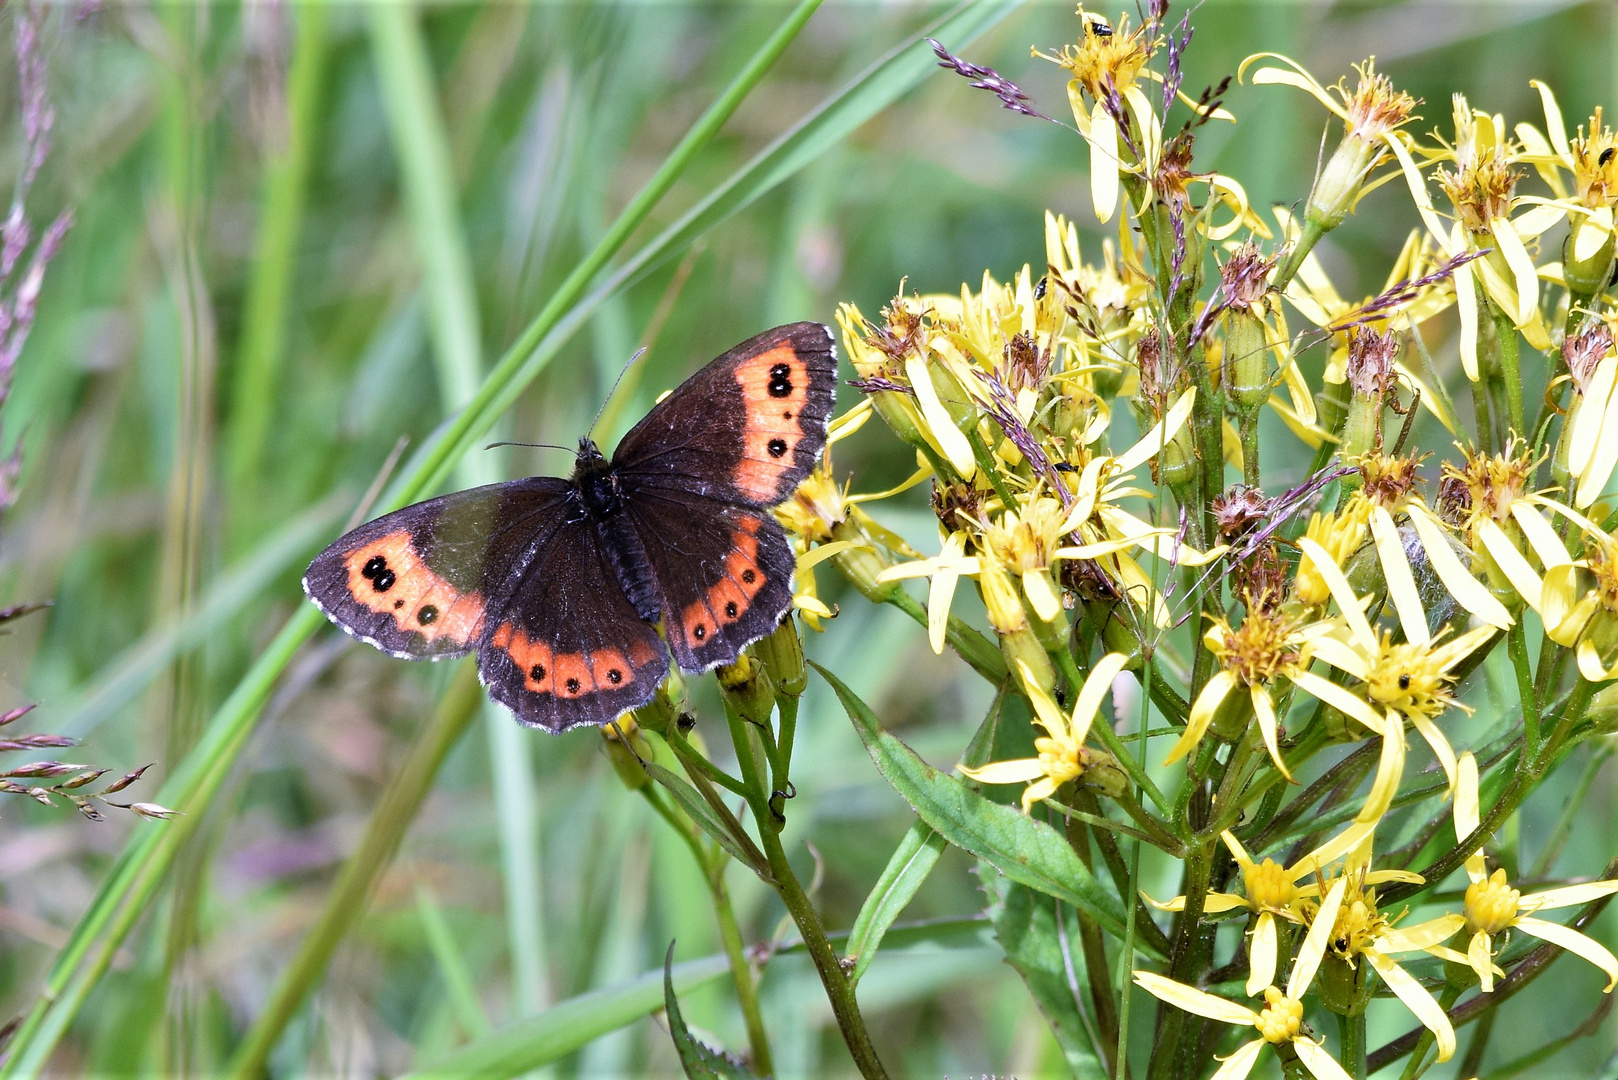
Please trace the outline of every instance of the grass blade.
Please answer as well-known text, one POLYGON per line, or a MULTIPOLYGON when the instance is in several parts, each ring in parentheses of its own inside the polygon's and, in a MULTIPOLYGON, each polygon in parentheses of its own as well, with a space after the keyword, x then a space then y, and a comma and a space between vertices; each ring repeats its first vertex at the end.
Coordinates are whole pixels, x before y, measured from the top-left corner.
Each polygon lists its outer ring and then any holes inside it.
MULTIPOLYGON (((533 1017, 518 1022, 426 1064, 409 1074, 404 1080, 419 1080, 448 1076, 497 1080, 515 1076, 570 1054, 597 1037, 620 1028, 662 1007, 664 999, 664 971, 648 971, 630 981, 563 1001, 533 1017)), ((670 972, 671 985, 679 992, 689 992, 728 974, 728 963, 724 956, 712 956, 675 965, 670 972)))

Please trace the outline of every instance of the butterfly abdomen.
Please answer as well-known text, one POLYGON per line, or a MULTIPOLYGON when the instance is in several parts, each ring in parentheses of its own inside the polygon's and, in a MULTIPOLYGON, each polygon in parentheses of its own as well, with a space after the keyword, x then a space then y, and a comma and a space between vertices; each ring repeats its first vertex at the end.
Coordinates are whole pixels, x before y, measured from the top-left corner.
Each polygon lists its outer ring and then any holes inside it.
POLYGON ((658 592, 644 544, 624 509, 617 480, 592 442, 586 442, 580 452, 575 472, 575 482, 579 487, 583 503, 615 579, 642 620, 655 623, 662 613, 658 592))

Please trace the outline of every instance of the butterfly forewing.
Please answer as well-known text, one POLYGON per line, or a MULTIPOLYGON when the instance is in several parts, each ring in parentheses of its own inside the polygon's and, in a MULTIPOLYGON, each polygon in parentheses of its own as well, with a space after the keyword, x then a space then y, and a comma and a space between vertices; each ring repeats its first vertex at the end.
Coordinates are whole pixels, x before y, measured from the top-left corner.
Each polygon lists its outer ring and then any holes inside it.
POLYGON ((835 394, 836 356, 829 329, 821 324, 806 322, 777 327, 734 347, 679 386, 626 435, 613 457, 613 470, 624 478, 656 479, 738 505, 765 507, 780 503, 808 476, 824 447, 835 394))
POLYGON ((505 600, 505 584, 529 549, 562 524, 561 512, 571 485, 561 479, 540 477, 462 491, 408 506, 351 531, 314 559, 303 580, 304 589, 317 606, 348 633, 397 657, 441 659, 472 652, 488 630, 490 613, 505 600))

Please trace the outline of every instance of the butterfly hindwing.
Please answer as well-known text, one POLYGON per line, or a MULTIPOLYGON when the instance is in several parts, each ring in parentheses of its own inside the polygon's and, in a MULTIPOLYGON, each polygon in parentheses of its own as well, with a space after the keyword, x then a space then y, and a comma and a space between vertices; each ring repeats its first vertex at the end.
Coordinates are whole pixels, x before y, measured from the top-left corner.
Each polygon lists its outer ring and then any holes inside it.
POLYGON ((641 483, 627 486, 625 504, 652 563, 662 602, 665 634, 676 662, 684 670, 698 671, 734 661, 746 645, 771 632, 791 605, 795 558, 783 529, 768 512, 725 504, 677 487, 641 483))
POLYGON ((472 489, 417 503, 384 516, 344 535, 313 560, 303 580, 305 592, 326 615, 346 632, 393 655, 413 659, 440 659, 470 653, 487 631, 491 608, 499 604, 503 583, 535 542, 559 524, 559 512, 572 485, 560 479, 540 477, 472 489))
POLYGON ((777 327, 734 347, 679 386, 626 435, 613 456, 613 468, 620 476, 660 480, 733 504, 767 507, 783 501, 811 471, 826 443, 827 425, 834 403, 837 362, 829 329, 822 324, 806 322, 777 327))
POLYGON ((509 586, 504 610, 493 619, 478 658, 480 676, 493 699, 509 708, 520 722, 556 733, 584 724, 604 724, 650 701, 667 672, 667 653, 653 626, 642 620, 617 583, 592 523, 582 515, 570 515, 548 538, 509 586))

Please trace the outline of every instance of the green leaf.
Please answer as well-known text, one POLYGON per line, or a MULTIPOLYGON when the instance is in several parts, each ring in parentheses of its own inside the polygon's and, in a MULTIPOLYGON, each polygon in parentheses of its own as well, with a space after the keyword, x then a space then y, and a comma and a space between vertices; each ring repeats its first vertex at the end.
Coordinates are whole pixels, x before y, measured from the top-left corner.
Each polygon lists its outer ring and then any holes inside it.
POLYGON ((881 876, 862 906, 851 931, 845 954, 856 961, 849 981, 857 982, 875 956, 888 929, 914 896, 929 875, 946 846, 945 839, 924 821, 917 821, 909 829, 892 855, 881 876))
POLYGON ((813 665, 833 687, 882 775, 923 821, 938 831, 947 841, 990 863, 1008 878, 1087 911, 1107 931, 1122 939, 1125 933, 1125 911, 1114 894, 1099 884, 1057 830, 1010 807, 992 802, 958 780, 933 769, 901 741, 883 730, 868 707, 828 670, 813 665))
POLYGON ((1106 1080, 1106 1069, 1094 1047, 1091 1028, 1084 1015, 1078 993, 1085 971, 1082 952, 1078 947, 1078 921, 1060 903, 1004 877, 988 864, 980 864, 980 877, 990 900, 988 914, 1007 962, 1018 972, 1051 1028, 1074 1076, 1080 1080, 1106 1080))
POLYGON ((712 808, 696 789, 681 776, 654 762, 646 762, 645 767, 649 775, 670 793, 695 824, 711 837, 742 864, 767 877, 768 873, 767 861, 747 837, 738 838, 714 812, 712 808))
POLYGON ((674 943, 671 942, 665 958, 664 971, 664 1005, 670 1032, 686 1076, 692 1080, 757 1080, 756 1076, 737 1061, 697 1040, 686 1025, 679 1009, 671 972, 674 943))
POLYGON ((448 1077, 500 1080, 519 1075, 572 1053, 591 1041, 647 1015, 663 1005, 665 977, 682 993, 708 984, 728 972, 728 960, 722 956, 713 956, 676 965, 668 972, 648 971, 627 982, 574 997, 418 1067, 407 1080, 448 1077))

